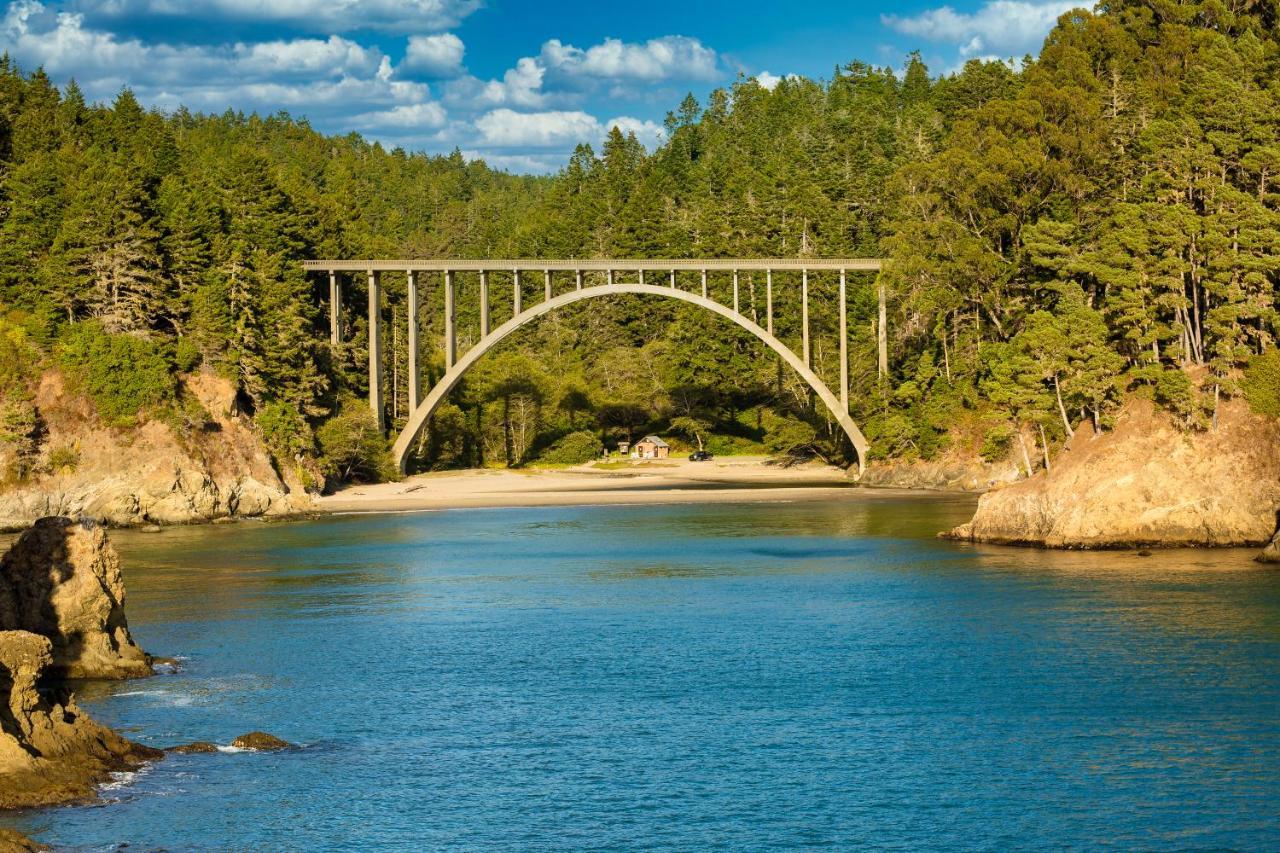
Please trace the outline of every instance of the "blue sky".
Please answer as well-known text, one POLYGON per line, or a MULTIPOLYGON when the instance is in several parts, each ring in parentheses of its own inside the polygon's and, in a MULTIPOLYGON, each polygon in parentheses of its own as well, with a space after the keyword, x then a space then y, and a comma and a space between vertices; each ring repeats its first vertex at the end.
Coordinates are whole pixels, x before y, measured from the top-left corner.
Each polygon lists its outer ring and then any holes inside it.
POLYGON ((433 152, 461 151, 520 173, 555 171, 579 141, 596 144, 613 124, 635 133, 650 148, 660 142, 662 119, 690 90, 700 98, 744 74, 769 87, 788 74, 828 78, 836 66, 854 60, 900 68, 908 52, 919 49, 935 74, 957 69, 968 57, 1015 58, 1036 50, 1058 15, 1075 5, 1069 0, 957 0, 951 3, 760 2, 756 0, 537 3, 518 0, 0 0, 0 46, 29 70, 41 65, 59 85, 74 77, 92 100, 109 100, 127 84, 145 104, 207 112, 285 110, 327 133, 359 132, 390 146, 433 152))

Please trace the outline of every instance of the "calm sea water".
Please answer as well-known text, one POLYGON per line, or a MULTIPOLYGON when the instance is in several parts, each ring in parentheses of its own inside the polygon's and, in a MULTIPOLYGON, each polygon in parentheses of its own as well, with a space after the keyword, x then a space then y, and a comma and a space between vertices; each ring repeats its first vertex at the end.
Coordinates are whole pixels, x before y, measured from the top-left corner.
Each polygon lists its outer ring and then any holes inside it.
POLYGON ((316 522, 222 526, 114 536, 126 562, 130 623, 145 649, 186 659, 182 673, 93 689, 81 696, 92 713, 147 743, 164 745, 264 729, 304 746, 289 753, 174 756, 104 791, 104 804, 4 818, 41 840, 74 849, 466 849, 891 847, 903 849, 1126 848, 1280 848, 1280 571, 1250 563, 1251 552, 1062 554, 944 544, 932 534, 968 516, 968 500, 877 497, 852 493, 823 503, 498 510, 333 518, 316 522))

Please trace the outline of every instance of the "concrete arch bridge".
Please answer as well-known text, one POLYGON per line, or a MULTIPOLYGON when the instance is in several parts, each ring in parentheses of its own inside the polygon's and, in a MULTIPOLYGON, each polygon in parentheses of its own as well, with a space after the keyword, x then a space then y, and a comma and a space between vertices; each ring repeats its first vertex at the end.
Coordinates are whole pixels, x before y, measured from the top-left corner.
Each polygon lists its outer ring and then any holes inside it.
POLYGON ((591 298, 626 294, 675 299, 701 308, 736 324, 764 343, 802 378, 838 422, 855 451, 860 471, 864 470, 869 443, 849 414, 849 373, 847 311, 847 277, 849 272, 881 270, 882 262, 876 259, 738 259, 694 260, 624 259, 566 260, 515 259, 509 260, 316 260, 303 262, 307 271, 328 276, 331 345, 342 343, 343 276, 367 277, 367 307, 369 322, 369 403, 381 428, 386 426, 384 380, 385 366, 384 273, 406 275, 408 420, 393 446, 394 459, 404 472, 413 442, 440 404, 475 363, 517 329, 557 309, 591 298), (838 274, 840 388, 834 393, 811 367, 810 274, 819 271, 838 274), (437 278, 443 291, 445 373, 423 396, 419 338, 422 286, 424 277, 437 278), (801 352, 796 352, 774 334, 774 272, 800 272, 801 352), (457 273, 478 273, 479 341, 458 357, 457 273), (765 273, 765 326, 740 311, 740 274, 746 270, 765 273), (512 289, 511 316, 496 326, 492 325, 490 287, 493 274, 510 275, 512 289), (732 277, 732 300, 729 304, 713 299, 708 290, 708 276, 732 277), (543 299, 526 305, 524 276, 541 273, 543 299), (556 273, 573 283, 557 287, 556 273))

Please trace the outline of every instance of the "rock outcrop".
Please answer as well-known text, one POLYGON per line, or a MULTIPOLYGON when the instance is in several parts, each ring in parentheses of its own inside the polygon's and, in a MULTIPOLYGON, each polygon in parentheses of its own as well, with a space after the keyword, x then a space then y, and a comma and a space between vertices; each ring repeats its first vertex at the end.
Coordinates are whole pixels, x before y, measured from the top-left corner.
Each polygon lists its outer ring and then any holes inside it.
POLYGON ((93 799, 96 785, 108 780, 113 772, 135 770, 144 763, 163 756, 160 751, 131 742, 92 720, 77 707, 69 694, 60 695, 39 682, 52 663, 50 639, 24 631, 4 631, 0 633, 0 809, 36 807, 93 799))
POLYGON ((1240 546, 1266 543, 1275 532, 1277 508, 1280 504, 1280 423, 1251 414, 1244 402, 1234 400, 1222 406, 1216 430, 1187 433, 1147 402, 1132 402, 1120 415, 1113 431, 1096 436, 1086 423, 1052 464, 1052 470, 982 495, 973 520, 945 535, 962 540, 1068 548, 1096 548, 1141 546, 1240 546))
POLYGON ((197 402, 203 420, 176 427, 163 420, 150 420, 126 431, 101 424, 89 402, 66 391, 61 376, 54 370, 43 375, 34 400, 45 435, 41 443, 47 452, 59 447, 73 453, 76 463, 38 476, 16 488, 0 492, 0 530, 21 530, 38 518, 53 515, 83 516, 114 526, 191 523, 221 518, 293 514, 310 508, 310 498, 291 472, 278 473, 247 418, 234 414, 234 388, 226 381, 209 373, 185 377, 184 391, 197 402))
POLYGON ((1280 563, 1280 531, 1278 531, 1273 539, 1264 549, 1258 557, 1258 561, 1266 563, 1280 563))
POLYGON ((46 637, 51 641, 51 673, 68 678, 128 678, 153 674, 148 656, 132 641, 124 612, 125 594, 119 559, 100 525, 60 517, 40 518, 0 559, 0 630, 26 631, 46 637))

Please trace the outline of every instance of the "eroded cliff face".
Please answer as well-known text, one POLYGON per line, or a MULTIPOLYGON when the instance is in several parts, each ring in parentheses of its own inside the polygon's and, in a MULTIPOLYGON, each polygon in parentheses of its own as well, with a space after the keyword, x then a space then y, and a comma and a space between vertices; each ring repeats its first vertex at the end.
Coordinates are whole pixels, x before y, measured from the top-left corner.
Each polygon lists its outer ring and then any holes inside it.
POLYGON ((52 517, 38 520, 0 559, 0 630, 20 630, 44 636, 50 640, 50 671, 60 677, 119 679, 152 675, 150 660, 131 638, 124 609, 125 591, 118 556, 101 527, 91 522, 52 517))
POLYGON ((209 415, 204 425, 177 429, 166 423, 151 420, 127 431, 103 425, 87 401, 67 392, 56 370, 43 376, 35 401, 45 434, 41 445, 46 448, 69 448, 77 458, 74 468, 51 472, 0 493, 0 530, 20 530, 43 516, 60 515, 84 517, 112 525, 172 524, 206 521, 220 518, 288 514, 308 509, 311 501, 299 484, 283 482, 247 420, 232 414, 233 391, 229 382, 209 374, 188 376, 184 385, 209 415))
POLYGON ((1223 405, 1217 429, 1205 432, 1184 432, 1166 415, 1144 402, 1130 403, 1121 414, 1113 431, 1097 435, 1085 424, 1053 463, 1052 470, 982 495, 973 520, 947 534, 953 539, 1066 548, 1097 548, 1145 545, 1164 546, 1220 546, 1264 544, 1275 535, 1280 495, 1280 424, 1253 414, 1241 400, 1223 405))
POLYGON ((0 631, 0 809, 44 806, 93 799, 96 785, 109 779, 112 772, 134 770, 143 763, 163 756, 160 751, 130 742, 92 720, 76 706, 71 695, 40 683, 46 671, 52 664, 52 647, 48 638, 24 631, 0 631))
POLYGON ((1280 530, 1278 530, 1275 536, 1259 555, 1258 560, 1265 563, 1280 563, 1280 530))

